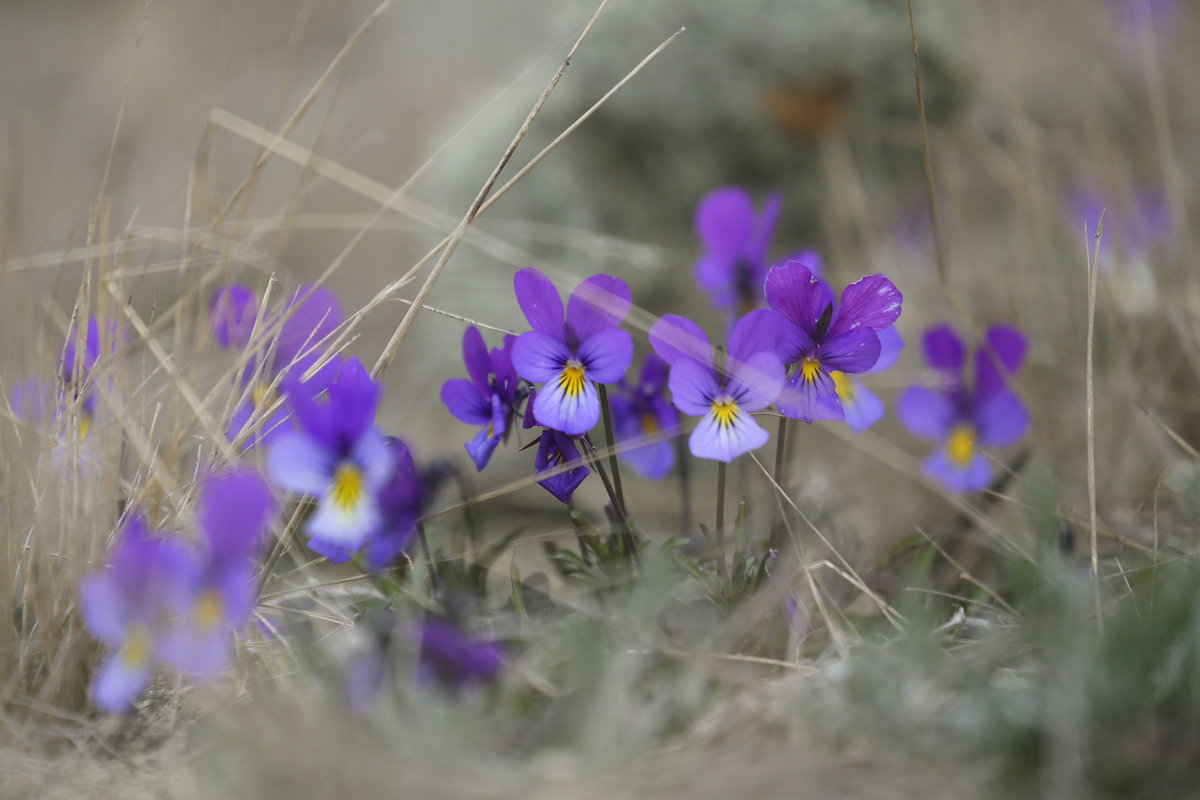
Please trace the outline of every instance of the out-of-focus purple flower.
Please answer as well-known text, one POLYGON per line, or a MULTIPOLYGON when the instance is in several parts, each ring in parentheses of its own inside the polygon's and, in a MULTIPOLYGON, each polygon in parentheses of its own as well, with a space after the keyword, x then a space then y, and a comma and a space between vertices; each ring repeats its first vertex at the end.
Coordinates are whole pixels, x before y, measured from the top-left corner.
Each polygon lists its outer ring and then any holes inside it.
MULTIPOLYGON (((74 327, 68 332, 60 356, 60 375, 64 391, 59 399, 56 414, 61 414, 72 400, 78 400, 80 416, 80 438, 86 438, 95 420, 97 405, 96 397, 92 387, 92 373, 102 354, 102 334, 101 325, 94 316, 88 320, 87 328, 81 343, 74 327), (79 344, 83 344, 83 350, 78 349, 79 344)), ((121 345, 122 333, 115 321, 110 320, 105 326, 104 336, 110 356, 116 354, 121 345)))
POLYGON ((12 389, 10 396, 10 403, 14 417, 37 425, 46 419, 50 411, 51 403, 54 393, 54 389, 49 381, 37 376, 29 376, 17 382, 12 389))
POLYGON ((175 668, 201 678, 213 678, 229 663, 231 633, 250 618, 255 598, 255 571, 266 533, 277 510, 277 504, 268 485, 258 472, 249 468, 234 468, 209 475, 200 486, 198 520, 201 535, 193 569, 176 597, 175 621, 162 641, 161 652, 163 660, 175 668))
MULTIPOLYGON (((299 288, 284 307, 267 315, 263 327, 271 331, 283 316, 273 347, 266 348, 266 360, 260 371, 257 357, 250 358, 240 377, 244 385, 254 380, 250 400, 239 405, 231 416, 226 433, 232 440, 244 430, 257 411, 273 405, 276 399, 270 389, 280 374, 303 376, 318 363, 328 339, 345 319, 340 306, 332 292, 325 288, 305 285, 299 288)), ((215 338, 222 347, 243 350, 252 344, 258 307, 257 296, 251 288, 239 284, 217 288, 210 301, 210 325, 215 338)), ((259 426, 257 432, 249 437, 248 446, 268 443, 286 430, 287 412, 281 408, 259 426)), ((333 358, 306 380, 317 392, 326 389, 337 372, 340 361, 333 358)))
POLYGON ((712 347, 706 334, 695 322, 676 315, 665 315, 650 329, 650 341, 658 355, 671 365, 668 382, 674 405, 685 414, 702 417, 688 440, 692 455, 728 462, 740 454, 756 449, 767 442, 769 435, 754 419, 751 413, 765 408, 778 398, 786 373, 777 352, 786 324, 779 314, 764 308, 746 313, 734 326, 729 337, 725 366, 719 370, 713 361, 712 347))
POLYGON ((135 516, 128 519, 121 532, 120 540, 110 555, 108 569, 88 576, 80 586, 80 608, 84 622, 92 634, 107 646, 110 653, 91 683, 91 696, 96 705, 111 713, 121 713, 129 707, 149 682, 156 666, 162 662, 160 651, 170 612, 185 601, 196 568, 190 552, 178 539, 152 537, 143 517, 135 516))
POLYGON ((471 686, 489 682, 499 674, 504 664, 504 649, 501 642, 475 639, 448 622, 428 617, 420 625, 418 634, 419 650, 417 673, 418 681, 425 684, 435 683, 452 692, 460 692, 471 686))
POLYGON ((452 379, 443 384, 440 398, 454 416, 465 423, 484 426, 473 440, 465 445, 479 471, 485 467, 500 441, 507 440, 519 404, 523 397, 523 392, 512 362, 512 351, 517 337, 505 335, 503 347, 488 351, 481 334, 473 325, 464 332, 462 348, 469 379, 452 379))
POLYGON ((383 517, 379 495, 395 471, 395 462, 383 437, 374 422, 381 387, 371 378, 357 357, 344 361, 327 392, 327 401, 319 404, 310 382, 302 382, 294 372, 284 378, 284 392, 296 425, 283 433, 270 445, 267 461, 271 478, 285 490, 316 496, 319 507, 305 525, 313 546, 354 552, 380 527, 383 517))
POLYGON ((840 305, 835 303, 832 289, 806 266, 797 261, 771 268, 766 280, 766 294, 769 306, 784 317, 787 322, 779 353, 784 363, 795 368, 776 404, 784 416, 812 421, 845 419, 845 412, 831 373, 857 374, 868 371, 878 362, 882 347, 877 331, 890 327, 901 314, 902 295, 892 282, 882 275, 867 276, 844 288, 840 305))
POLYGON ((1006 378, 1016 372, 1025 360, 1026 338, 1015 328, 998 324, 986 331, 986 346, 977 349, 975 355, 974 386, 967 383, 965 372, 967 354, 965 344, 950 326, 933 327, 925 333, 923 344, 927 361, 941 376, 943 385, 937 389, 916 386, 906 389, 899 398, 897 409, 901 422, 912 432, 938 443, 938 450, 923 464, 927 473, 953 491, 971 491, 986 487, 991 479, 991 468, 978 446, 1001 447, 1011 445, 1022 437, 1029 424, 1029 415, 1017 395, 1007 388, 1006 378))
POLYGON ((597 384, 611 384, 621 379, 632 361, 633 345, 630 335, 617 327, 627 314, 631 304, 629 288, 625 282, 607 275, 595 275, 579 284, 569 297, 564 318, 563 304, 553 283, 539 270, 527 268, 515 273, 514 284, 517 299, 533 330, 519 336, 512 350, 512 363, 519 375, 527 381, 545 384, 532 402, 534 417, 540 425, 574 436, 588 432, 599 421, 600 411, 597 384))
POLYGON ((695 229, 705 248, 705 252, 695 265, 695 276, 698 283, 710 296, 715 306, 724 310, 743 313, 762 305, 764 280, 769 266, 766 258, 781 206, 781 196, 775 192, 767 198, 760 213, 756 213, 751 195, 742 188, 730 186, 714 190, 701 199, 695 213, 695 229))
POLYGON ((1093 187, 1086 187, 1074 191, 1067 200, 1068 220, 1072 231, 1078 232, 1080 224, 1084 225, 1088 237, 1093 237, 1103 213, 1104 230, 1101 245, 1101 266, 1111 262, 1111 257, 1106 257, 1106 244, 1114 245, 1117 251, 1127 256, 1141 255, 1162 241, 1169 239, 1173 232, 1173 222, 1166 196, 1159 190, 1144 190, 1137 192, 1129 203, 1120 202, 1093 187))
POLYGON ((548 428, 542 431, 535 460, 535 473, 539 475, 555 471, 537 482, 563 504, 569 503, 574 492, 590 473, 590 469, 584 465, 575 438, 548 428))
MULTIPOLYGON (((665 398, 669 365, 654 353, 647 353, 636 385, 630 385, 624 378, 617 384, 617 391, 609 396, 615 437, 619 443, 635 442, 646 438, 669 434, 679 426, 679 413, 665 398)), ((641 476, 653 480, 660 480, 668 474, 674 465, 676 450, 667 438, 620 452, 620 458, 627 463, 641 476)))
POLYGON ((1148 28, 1157 32, 1165 32, 1169 27, 1175 15, 1177 0, 1113 0, 1114 8, 1123 27, 1135 33, 1143 28, 1148 28))

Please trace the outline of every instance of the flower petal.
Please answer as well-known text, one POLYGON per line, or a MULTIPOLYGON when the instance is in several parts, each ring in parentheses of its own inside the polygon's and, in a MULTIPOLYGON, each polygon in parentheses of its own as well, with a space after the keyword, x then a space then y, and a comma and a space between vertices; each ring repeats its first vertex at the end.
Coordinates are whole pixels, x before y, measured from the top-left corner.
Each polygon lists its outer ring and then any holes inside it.
POLYGON ((211 297, 209 307, 210 326, 214 337, 223 348, 245 348, 250 340, 257 315, 257 303, 255 292, 250 287, 242 285, 232 285, 217 288, 211 297))
POLYGON ((778 356, 772 352, 759 352, 750 357, 747 361, 732 364, 727 387, 728 392, 742 409, 749 412, 757 411, 767 407, 779 397, 786 375, 786 371, 778 356))
POLYGON ((765 294, 770 307, 802 328, 808 335, 812 336, 820 319, 832 301, 831 293, 827 286, 806 266, 797 262, 788 262, 781 266, 775 266, 768 272, 765 283, 765 294))
POLYGON ((991 481, 991 468, 986 458, 977 451, 965 468, 956 466, 944 449, 940 449, 925 461, 923 466, 926 473, 937 480, 950 491, 973 491, 986 488, 991 481))
POLYGON ((730 261, 718 256, 706 255, 697 260, 694 271, 694 276, 697 283, 710 297, 714 306, 724 310, 732 309, 737 303, 738 299, 735 282, 736 261, 730 261))
POLYGON ((488 379, 492 366, 492 359, 488 351, 482 335, 475 326, 468 326, 464 332, 462 343, 462 349, 463 359, 469 376, 474 385, 478 387, 480 393, 485 396, 491 394, 491 388, 488 379))
MULTIPOLYGON (((751 264, 760 266, 764 263, 779 216, 783 199, 779 192, 774 192, 767 197, 757 218, 756 222, 743 250, 743 257, 751 264)), ((761 291, 761 286, 756 286, 755 291, 761 291)))
POLYGON ((905 427, 914 434, 938 441, 944 440, 959 418, 958 412, 950 398, 945 393, 935 391, 925 387, 909 387, 898 398, 896 410, 900 420, 905 427))
POLYGON ((512 356, 513 367, 522 378, 533 383, 539 383, 557 380, 565 364, 575 356, 561 339, 538 331, 529 331, 518 337, 513 347, 512 356))
POLYGON ((91 697, 96 706, 109 713, 118 714, 127 711, 140 694, 150 682, 151 672, 149 664, 128 665, 119 653, 112 653, 101 666, 93 679, 90 689, 91 697))
POLYGON ((785 383, 776 403, 777 408, 783 416, 808 422, 823 420, 844 420, 844 413, 833 381, 827 370, 821 369, 816 374, 813 381, 805 381, 800 370, 792 375, 785 383))
POLYGON ((477 471, 482 471, 488 463, 500 440, 500 435, 489 435, 490 427, 483 427, 471 441, 465 444, 465 448, 475 464, 477 471))
POLYGON ((345 319, 340 305, 332 291, 322 286, 302 285, 293 295, 284 313, 288 315, 280 327, 274 355, 274 364, 277 372, 289 368, 300 376, 317 362, 325 349, 332 343, 328 340, 345 319))
POLYGON ((707 335, 699 325, 688 319, 677 315, 669 314, 659 319, 649 330, 649 340, 656 353, 669 364, 674 364, 678 359, 687 358, 711 366, 712 362, 712 347, 707 335))
POLYGON ((950 373, 957 381, 961 381, 965 357, 965 345, 954 329, 947 325, 941 325, 928 329, 925 333, 922 342, 926 360, 933 369, 950 373))
POLYGON ((990 328, 985 335, 987 346, 979 348, 976 353, 976 383, 975 396, 977 404, 1004 389, 1008 380, 1019 370, 1025 359, 1027 344, 1025 336, 1013 326, 997 325, 990 328))
POLYGON ((669 375, 669 387, 671 391, 673 404, 684 413, 695 416, 706 414, 711 410, 712 402, 722 394, 722 388, 718 383, 710 365, 695 361, 689 358, 681 358, 672 365, 669 375))
POLYGON ((491 406, 473 381, 461 378, 447 380, 443 385, 440 394, 442 402, 454 417, 467 424, 486 424, 491 421, 491 406))
POLYGON ((257 471, 247 466, 212 473, 204 479, 199 498, 198 516, 201 528, 209 544, 209 558, 214 561, 237 560, 246 561, 254 555, 261 545, 269 524, 277 509, 277 504, 269 486, 257 471))
POLYGON ((538 424, 571 435, 582 435, 595 426, 600 417, 600 407, 596 384, 586 377, 574 395, 575 387, 566 380, 558 379, 546 383, 538 393, 533 403, 533 413, 538 424))
POLYGON ((601 384, 614 383, 622 378, 632 362, 633 354, 633 343, 629 332, 617 329, 608 329, 600 332, 583 341, 578 350, 577 356, 584 366, 586 378, 601 384))
POLYGON ((88 630, 98 639, 112 646, 122 641, 129 623, 129 613, 128 604, 112 575, 108 573, 97 573, 86 577, 81 584, 79 590, 80 611, 88 630))
POLYGON ((557 289, 547 276, 535 268, 526 268, 517 272, 514 277, 514 289, 518 303, 533 330, 561 340, 564 334, 563 305, 557 289))
POLYGON ((669 370, 669 365, 654 352, 646 353, 640 375, 637 390, 647 395, 658 395, 666 388, 669 370))
POLYGON ((1001 447, 1013 444, 1019 440, 1027 430, 1030 419, 1027 411, 1017 395, 1010 391, 995 392, 984 404, 975 411, 974 420, 979 436, 979 441, 990 446, 1001 447))
POLYGON ((881 350, 880 340, 873 329, 864 326, 852 330, 840 332, 825 339, 820 348, 820 361, 825 368, 848 373, 862 373, 868 371, 877 363, 881 350))
POLYGON ((373 426, 382 385, 372 379, 358 358, 354 357, 346 360, 338 371, 336 380, 328 389, 328 410, 331 430, 343 441, 353 441, 373 426))
POLYGON ((578 284, 569 297, 567 305, 567 324, 580 342, 585 341, 599 333, 618 326, 625 318, 631 308, 631 294, 628 284, 619 278, 603 274, 590 277, 578 284))
POLYGON ((736 410, 731 421, 727 424, 722 424, 718 419, 715 411, 710 409, 702 418, 692 433, 688 443, 692 454, 699 458, 708 458, 728 463, 739 455, 761 447, 769 440, 769 433, 748 413, 740 409, 736 410))
POLYGON ((882 275, 869 275, 846 287, 843 291, 839 308, 830 329, 831 336, 852 331, 864 327, 876 330, 892 325, 900 316, 903 297, 892 281, 882 275))
POLYGON ((732 262, 742 256, 755 225, 755 214, 752 200, 748 192, 738 187, 729 186, 717 189, 705 195, 697 206, 695 217, 696 232, 710 254, 723 261, 732 262))
POLYGON ((336 502, 330 497, 323 497, 315 513, 309 520, 306 526, 306 530, 310 537, 353 550, 358 549, 371 533, 375 531, 380 522, 380 514, 373 492, 363 491, 355 501, 348 505, 342 505, 336 502))
POLYGON ((770 309, 757 309, 746 314, 735 323, 728 339, 728 353, 731 364, 747 360, 757 353, 766 351, 777 355, 790 323, 782 315, 770 309))
MULTIPOLYGON (((858 380, 853 378, 846 378, 850 390, 843 392, 839 386, 839 397, 843 409, 845 422, 855 431, 862 431, 871 427, 884 417, 885 407, 883 401, 858 380)), ((839 383, 835 378, 835 384, 839 383)))
POLYGON ((880 354, 874 366, 867 370, 868 373, 876 373, 891 368, 898 361, 904 346, 904 340, 894 327, 888 327, 875 331, 880 342, 880 354))
POLYGON ((272 480, 283 489, 294 493, 320 495, 328 489, 331 479, 331 455, 325 448, 308 436, 298 431, 289 431, 271 445, 267 455, 267 467, 272 480))

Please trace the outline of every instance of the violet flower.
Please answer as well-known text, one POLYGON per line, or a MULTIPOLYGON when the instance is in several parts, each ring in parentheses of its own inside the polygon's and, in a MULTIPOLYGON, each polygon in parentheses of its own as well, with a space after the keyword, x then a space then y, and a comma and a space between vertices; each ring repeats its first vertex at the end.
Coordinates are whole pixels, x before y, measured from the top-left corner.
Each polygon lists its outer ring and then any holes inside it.
POLYGON ((381 387, 371 378, 357 357, 344 361, 327 393, 327 403, 318 403, 310 382, 302 382, 295 372, 284 378, 284 392, 297 427, 281 433, 269 448, 267 462, 271 478, 285 490, 316 496, 319 506, 304 527, 316 547, 330 546, 355 551, 382 523, 379 494, 395 472, 395 464, 384 439, 374 423, 381 387))
POLYGON ((688 440, 692 455, 728 462, 740 454, 756 449, 767 442, 769 435, 754 419, 751 413, 765 408, 778 398, 785 376, 784 368, 776 352, 786 324, 775 312, 760 308, 744 316, 735 324, 729 336, 726 364, 720 371, 713 361, 712 348, 706 334, 692 321, 676 315, 665 315, 650 329, 650 341, 658 355, 671 365, 668 383, 672 393, 672 402, 683 413, 702 417, 688 440))
POLYGON ((162 661, 160 650, 169 613, 185 600, 194 567, 190 551, 178 539, 152 537, 142 516, 131 516, 124 525, 118 543, 110 555, 108 569, 85 578, 79 592, 80 608, 84 623, 92 634, 107 646, 109 655, 94 677, 90 689, 91 697, 97 706, 111 713, 120 713, 126 710, 149 683, 154 670, 162 661))
POLYGON ((419 650, 417 672, 418 682, 426 684, 436 683, 451 692, 459 693, 471 686, 489 682, 498 675, 504 664, 504 649, 500 642, 476 639, 448 622, 427 617, 421 624, 418 632, 419 650))
POLYGON ((562 302, 552 282, 539 270, 528 268, 515 273, 514 286, 518 301, 533 330, 519 336, 512 350, 512 362, 518 374, 527 381, 545 384, 532 402, 533 414, 539 425, 571 435, 582 435, 595 426, 601 414, 597 385, 613 383, 622 378, 632 359, 633 346, 630 334, 617 328, 628 312, 631 304, 629 288, 625 282, 607 275, 595 275, 579 284, 569 297, 564 318, 562 302))
POLYGON ((554 471, 554 473, 537 482, 563 504, 569 503, 574 492, 590 473, 590 469, 583 464, 581 455, 576 445, 577 439, 552 429, 545 428, 540 435, 535 462, 536 475, 540 475, 554 471))
POLYGON ((768 304, 787 320, 779 353, 785 364, 797 367, 787 381, 776 406, 785 417, 812 420, 845 420, 845 412, 831 373, 855 374, 869 371, 879 360, 882 346, 877 331, 891 326, 900 315, 902 295, 890 280, 881 275, 866 276, 843 290, 840 306, 834 300, 832 289, 803 264, 790 260, 786 265, 773 267, 768 274, 765 287, 768 304))
POLYGON ((780 211, 781 197, 778 193, 771 194, 757 215, 750 194, 742 188, 730 186, 714 190, 703 197, 696 209, 695 226, 697 234, 705 246, 705 253, 695 264, 695 277, 700 286, 709 294, 715 306, 723 310, 744 312, 760 306, 763 301, 762 289, 768 266, 766 255, 780 211))
MULTIPOLYGON (((679 426, 679 413, 665 398, 669 365, 654 353, 647 353, 636 385, 631 385, 623 378, 617 385, 617 391, 611 395, 610 400, 615 439, 621 443, 629 443, 671 432, 679 426)), ((675 463, 675 449, 669 439, 660 439, 620 452, 619 457, 643 477, 653 480, 660 480, 670 472, 675 463)))
MULTIPOLYGON (((277 399, 271 390, 278 376, 285 373, 302 376, 319 362, 326 341, 344 320, 340 305, 331 290, 305 285, 299 288, 283 308, 266 316, 263 325, 271 327, 283 314, 291 314, 280 324, 274 346, 266 351, 266 361, 259 370, 257 357, 250 358, 241 375, 243 386, 253 381, 250 399, 234 409, 225 434, 232 440, 247 427, 256 411, 270 407, 277 399)), ((252 343, 259 301, 251 288, 241 285, 231 285, 215 290, 210 302, 210 324, 214 337, 222 347, 243 351, 252 343)), ((281 407, 249 437, 247 446, 269 443, 286 429, 287 412, 281 407)), ((326 389, 337 372, 339 359, 332 359, 306 380, 318 391, 326 389)))
MULTIPOLYGON (((61 415, 66 409, 66 404, 72 400, 79 400, 79 439, 85 439, 95 421, 97 406, 96 396, 91 386, 92 372, 101 355, 101 324, 93 317, 88 320, 86 332, 81 342, 77 341, 76 329, 72 326, 67 335, 60 356, 60 376, 65 393, 59 398, 56 416, 61 415), (78 348, 78 343, 84 345, 81 353, 78 348)), ((119 332, 115 321, 109 321, 106 327, 109 339, 110 353, 115 353, 119 343, 119 332)))
POLYGON ((1025 359, 1026 338, 1015 328, 997 324, 986 332, 987 347, 978 348, 975 355, 974 386, 968 385, 965 374, 966 348, 956 332, 948 326, 933 327, 925 333, 923 344, 927 361, 945 380, 938 390, 917 386, 906 389, 898 400, 897 411, 901 422, 912 432, 938 443, 938 450, 923 463, 925 471, 952 491, 970 491, 984 488, 989 484, 992 472, 988 461, 979 450, 979 446, 1001 447, 1013 444, 1022 437, 1029 424, 1029 415, 1017 395, 1006 387, 1006 377, 1016 372, 1025 359))
POLYGON ((451 379, 442 385, 441 400, 456 418, 466 423, 484 426, 466 448, 479 471, 483 470, 500 441, 507 440, 519 404, 525 395, 512 364, 512 352, 516 336, 505 335, 503 347, 488 351, 481 334, 473 325, 464 332, 462 348, 469 379, 451 379))

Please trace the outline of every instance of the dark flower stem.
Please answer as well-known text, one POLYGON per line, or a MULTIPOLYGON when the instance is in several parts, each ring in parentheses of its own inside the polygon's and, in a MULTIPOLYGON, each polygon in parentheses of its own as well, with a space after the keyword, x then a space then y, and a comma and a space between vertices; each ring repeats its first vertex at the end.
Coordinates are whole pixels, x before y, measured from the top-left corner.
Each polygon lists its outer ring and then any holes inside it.
MULTIPOLYGON (((777 431, 774 471, 774 479, 780 492, 785 491, 786 482, 787 454, 787 418, 780 415, 777 431)), ((779 504, 780 513, 772 526, 768 541, 768 549, 778 551, 781 545, 784 526, 783 516, 785 512, 782 504, 779 504)))
POLYGON ((681 527, 684 537, 692 535, 692 512, 690 504, 690 454, 685 440, 682 435, 675 439, 677 451, 677 459, 679 464, 681 508, 681 527))
POLYGON ((718 465, 715 536, 718 552, 717 556, 720 560, 723 570, 725 556, 723 544, 724 540, 725 492, 727 463, 719 461, 718 465))
POLYGON ((585 434, 581 440, 590 465, 599 474, 614 511, 621 522, 621 535, 627 546, 629 554, 636 559, 637 554, 636 541, 623 506, 618 498, 616 491, 603 464, 598 451, 592 442, 589 435, 585 434))
POLYGON ((615 492, 617 506, 617 510, 624 522, 624 533, 627 549, 630 554, 636 557, 638 548, 636 538, 633 534, 629 522, 627 508, 624 495, 616 449, 610 407, 605 384, 598 385, 609 460, 615 492))

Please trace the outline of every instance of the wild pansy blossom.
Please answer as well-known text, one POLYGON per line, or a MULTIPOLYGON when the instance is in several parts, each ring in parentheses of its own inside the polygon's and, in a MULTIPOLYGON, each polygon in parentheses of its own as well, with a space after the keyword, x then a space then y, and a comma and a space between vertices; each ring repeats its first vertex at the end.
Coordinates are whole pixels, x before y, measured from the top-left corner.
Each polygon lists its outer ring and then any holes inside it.
POLYGON ((621 379, 632 361, 633 345, 630 335, 617 327, 627 314, 631 305, 630 290, 625 281, 606 275, 595 275, 580 283, 570 295, 564 316, 563 305, 554 284, 539 270, 527 268, 515 273, 514 286, 518 302, 533 330, 519 336, 512 350, 512 362, 518 374, 527 381, 545 384, 531 401, 534 418, 540 425, 573 436, 585 434, 599 421, 600 413, 597 385, 613 383, 621 379))
POLYGON ((772 193, 765 202, 760 213, 756 213, 751 196, 742 188, 730 186, 717 189, 706 195, 697 206, 695 217, 695 230, 705 247, 705 252, 695 264, 695 277, 700 286, 709 294, 715 306, 726 311, 743 312, 762 306, 763 300, 762 288, 769 264, 765 260, 779 214, 782 196, 772 193))
MULTIPOLYGON (((587 478, 591 471, 584 463, 576 443, 578 438, 544 427, 537 441, 538 447, 534 463, 536 475, 554 473, 536 481, 562 503, 568 504, 579 485, 587 478)), ((529 430, 536 424, 532 410, 537 392, 533 391, 527 403, 522 427, 529 430)))
POLYGON ((986 487, 991 479, 991 468, 978 446, 1003 447, 1017 442, 1028 428, 1029 416, 1017 395, 1007 388, 1006 379, 1020 368, 1026 353, 1026 338, 1014 328, 997 324, 986 332, 986 346, 976 350, 974 386, 968 385, 965 370, 967 354, 964 343, 950 326, 931 327, 925 334, 923 344, 927 362, 942 376, 943 384, 938 390, 917 386, 906 389, 899 398, 897 408, 899 418, 911 432, 938 442, 938 449, 924 464, 926 472, 953 491, 970 491, 986 487))
POLYGON ((760 308, 744 316, 735 324, 729 336, 726 363, 720 370, 714 363, 711 344, 703 330, 691 320, 675 315, 665 315, 650 329, 650 341, 658 355, 671 365, 668 382, 674 405, 685 414, 702 417, 688 440, 692 455, 728 462, 740 454, 759 448, 768 441, 770 435, 752 417, 751 412, 762 410, 776 400, 783 385, 785 370, 777 351, 785 322, 774 312, 760 308))
POLYGON ((832 289, 803 264, 789 260, 785 265, 773 267, 768 274, 765 287, 768 304, 785 319, 785 329, 778 353, 786 365, 795 366, 776 405, 784 416, 812 421, 845 419, 845 413, 832 373, 855 374, 869 371, 879 360, 882 347, 877 331, 890 327, 901 314, 902 295, 890 280, 881 275, 867 276, 843 289, 840 306, 835 301, 832 289))
POLYGON ((316 496, 319 506, 304 526, 314 547, 357 550, 382 522, 379 494, 395 472, 395 462, 383 437, 374 422, 381 387, 371 378, 357 357, 343 361, 323 403, 318 402, 311 382, 302 382, 295 371, 284 377, 284 392, 296 426, 280 434, 270 446, 267 460, 270 477, 285 490, 316 496))
MULTIPOLYGON (((94 422, 97 407, 96 396, 91 386, 92 372, 101 355, 101 326, 97 319, 93 317, 88 320, 85 334, 80 342, 73 325, 67 335, 60 356, 60 376, 64 390, 55 414, 61 414, 71 400, 79 400, 79 434, 81 439, 86 438, 94 422), (78 347, 79 343, 83 345, 82 351, 78 347)), ((106 327, 111 353, 115 353, 119 343, 119 332, 115 321, 109 321, 106 327)))
MULTIPOLYGON (((637 384, 632 386, 622 377, 610 399, 615 439, 621 443, 629 443, 672 431, 679 425, 679 413, 665 398, 669 365, 654 353, 648 353, 644 360, 637 384)), ((667 438, 620 452, 620 458, 627 463, 641 476, 653 480, 659 480, 670 472, 675 463, 675 448, 667 438)))
POLYGON ((437 683, 449 691, 459 693, 472 686, 488 682, 498 675, 504 664, 504 649, 500 642, 477 639, 467 634, 449 622, 428 617, 420 625, 417 636, 419 649, 417 668, 418 682, 425 684, 437 683))
MULTIPOLYGON (((270 390, 276 378, 285 372, 302 376, 318 363, 327 339, 344 320, 340 305, 331 290, 304 284, 297 290, 285 307, 264 317, 265 326, 273 325, 283 315, 288 315, 280 325, 273 346, 267 349, 265 362, 260 371, 256 357, 250 358, 241 375, 243 387, 253 381, 249 400, 239 405, 232 414, 226 433, 232 439, 244 430, 257 409, 265 409, 277 400, 270 390)), ((225 349, 243 350, 251 344, 258 310, 258 299, 253 289, 242 285, 231 285, 215 290, 210 302, 210 326, 215 339, 225 349)), ((286 411, 281 407, 249 437, 248 447, 258 443, 266 444, 285 430, 286 411)), ((317 391, 327 388, 338 368, 338 359, 332 359, 307 379, 317 391)))
POLYGON ((466 423, 484 426, 466 448, 479 471, 483 470, 500 441, 507 440, 519 404, 524 394, 512 363, 512 352, 516 336, 505 335, 503 347, 493 349, 489 352, 478 329, 471 325, 465 330, 462 345, 463 357, 470 379, 450 379, 441 388, 441 399, 453 416, 466 423))

